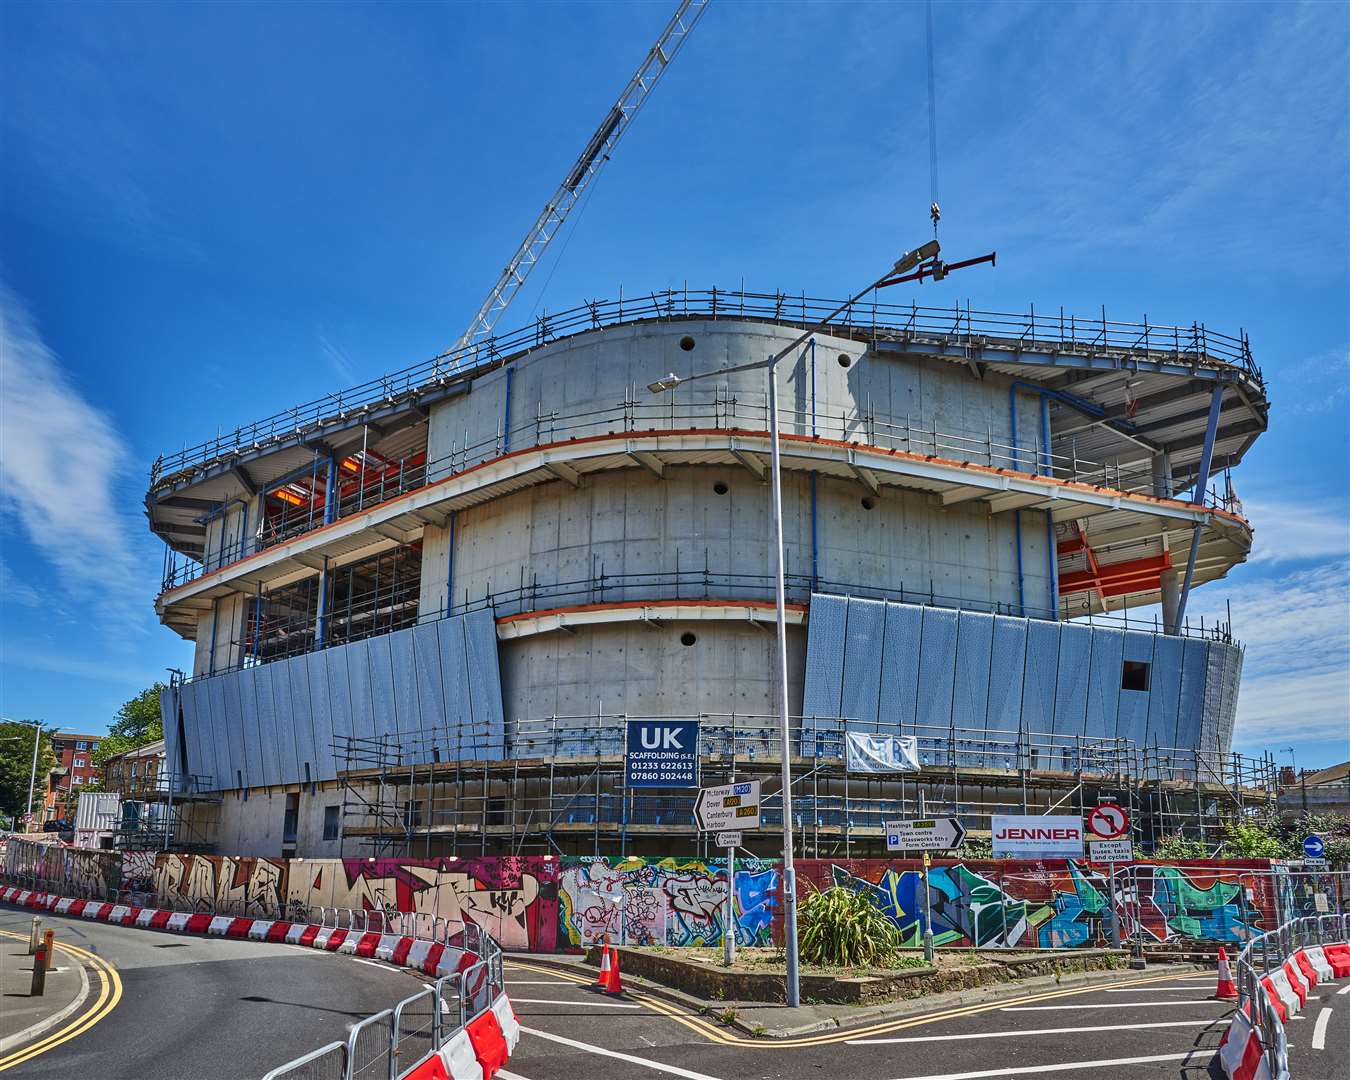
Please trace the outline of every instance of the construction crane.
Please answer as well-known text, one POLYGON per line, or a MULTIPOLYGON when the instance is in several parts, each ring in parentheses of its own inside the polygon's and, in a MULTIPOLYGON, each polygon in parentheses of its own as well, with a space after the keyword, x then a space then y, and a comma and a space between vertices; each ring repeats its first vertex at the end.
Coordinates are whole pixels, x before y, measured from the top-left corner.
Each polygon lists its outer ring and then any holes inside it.
POLYGON ((517 294, 548 245, 610 156, 611 152, 687 39, 710 0, 683 0, 612 108, 608 110, 583 150, 522 241, 462 335, 448 351, 447 357, 455 369, 476 360, 477 345, 492 336, 495 324, 517 294))

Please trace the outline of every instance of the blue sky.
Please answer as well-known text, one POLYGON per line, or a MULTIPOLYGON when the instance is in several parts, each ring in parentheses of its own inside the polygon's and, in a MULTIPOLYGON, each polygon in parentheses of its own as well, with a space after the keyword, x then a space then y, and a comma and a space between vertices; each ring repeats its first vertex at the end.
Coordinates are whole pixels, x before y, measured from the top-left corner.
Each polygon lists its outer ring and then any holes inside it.
MULTIPOLYGON (((163 548, 148 535, 140 508, 148 465, 159 452, 431 355, 456 338, 523 232, 663 24, 673 4, 9 4, 0 7, 0 312, 4 325, 0 444, 0 714, 101 731, 118 704, 190 653, 152 614, 163 548)), ((1350 325, 1350 130, 1346 127, 1350 16, 1341 4, 937 4, 935 9, 942 237, 949 258, 998 249, 1000 263, 918 289, 920 303, 1095 313, 1248 331, 1271 388, 1272 426, 1235 476, 1258 533, 1252 561, 1193 597, 1191 613, 1215 615, 1231 600, 1236 630, 1248 646, 1237 746, 1247 752, 1295 746, 1301 766, 1350 755, 1350 325)), ((754 4, 716 0, 598 182, 555 268, 560 241, 504 322, 514 326, 538 309, 683 284, 842 295, 926 235, 929 188, 922 4, 754 4)))

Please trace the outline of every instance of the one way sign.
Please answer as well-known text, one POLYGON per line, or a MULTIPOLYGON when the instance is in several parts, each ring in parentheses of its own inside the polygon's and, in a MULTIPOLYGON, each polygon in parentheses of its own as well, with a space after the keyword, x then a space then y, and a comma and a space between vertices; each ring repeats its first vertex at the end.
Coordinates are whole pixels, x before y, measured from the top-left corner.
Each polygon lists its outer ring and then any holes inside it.
POLYGON ((699 723, 698 719, 676 720, 645 720, 628 720, 626 746, 626 773, 628 788, 697 788, 699 784, 699 723))

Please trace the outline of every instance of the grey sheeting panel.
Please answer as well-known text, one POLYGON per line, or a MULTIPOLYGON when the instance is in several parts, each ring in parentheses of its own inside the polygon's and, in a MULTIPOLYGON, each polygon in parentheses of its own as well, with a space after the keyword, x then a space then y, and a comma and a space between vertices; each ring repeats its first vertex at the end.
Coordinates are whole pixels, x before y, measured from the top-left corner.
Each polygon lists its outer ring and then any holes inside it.
POLYGON ((882 724, 908 726, 913 725, 917 712, 920 644, 922 629, 922 609, 915 606, 886 603, 883 646, 878 718, 882 724))
POLYGON ((1230 753, 1237 707, 1240 681, 1245 655, 1243 648, 1238 645, 1215 645, 1211 646, 1224 652, 1221 701, 1217 714, 1218 749, 1225 754, 1230 753))
POLYGON ((336 772, 333 753, 334 736, 327 671, 323 652, 313 652, 303 656, 306 684, 309 690, 315 755, 315 781, 336 779, 336 772))
POLYGON ((392 736, 397 730, 397 716, 395 703, 393 665, 390 653, 389 635, 379 635, 368 640, 367 656, 369 664, 371 695, 372 725, 376 735, 382 737, 392 736))
POLYGON ((242 771, 244 787, 262 786, 264 782, 261 763, 260 739, 257 720, 256 699, 252 685, 252 672, 238 671, 224 676, 226 716, 241 716, 242 745, 231 739, 232 760, 236 769, 242 771))
MULTIPOLYGON (((919 663, 919 693, 915 719, 920 733, 931 738, 942 736, 932 728, 949 728, 952 721, 952 698, 954 681, 957 632, 956 612, 934 608, 924 608, 919 663)), ((946 751, 935 753, 931 764, 950 763, 955 749, 943 740, 946 751)))
POLYGON ((394 678, 394 696, 396 723, 396 731, 405 738, 405 749, 404 762, 421 761, 414 753, 422 745, 421 714, 417 684, 417 676, 412 639, 413 629, 403 629, 387 636, 394 678))
POLYGON ((350 713, 352 736, 367 740, 373 740, 376 734, 371 685, 371 666, 369 660, 369 640, 363 639, 340 647, 347 655, 347 670, 351 707, 350 713))
POLYGON ((984 753, 989 691, 994 615, 964 611, 959 613, 954 679, 952 713, 955 727, 970 729, 957 734, 958 764, 975 767, 986 767, 994 764, 984 753))
POLYGON ((1055 695, 1058 673, 1060 628, 1059 624, 1034 620, 1027 620, 1028 636, 1025 662, 1022 713, 1022 726, 1024 731, 1035 733, 1047 733, 1053 730, 1055 695))
POLYGON ((299 766, 300 756, 298 750, 296 728, 290 684, 290 668, 287 661, 281 661, 266 665, 259 677, 270 681, 274 729, 276 733, 276 760, 281 778, 281 783, 290 784, 302 782, 304 776, 299 766))
POLYGON ((455 617, 439 627, 438 639, 447 725, 438 735, 435 742, 443 759, 475 760, 479 757, 477 744, 472 727, 472 708, 469 698, 469 675, 466 654, 463 620, 455 617))
MULTIPOLYGON (((1127 739, 1139 747, 1144 747, 1147 730, 1150 692, 1126 690, 1122 688, 1118 690, 1118 704, 1117 737, 1127 739)), ((1121 659, 1153 664, 1153 635, 1139 632, 1125 632, 1121 659)), ((1117 687, 1121 686, 1118 678, 1117 687)))
POLYGON ((840 715, 851 720, 857 720, 869 727, 875 724, 878 715, 881 671, 880 660, 884 646, 885 604, 879 601, 855 598, 850 598, 847 604, 840 706, 840 715))
POLYGON ((161 722, 165 744, 165 771, 171 774, 180 774, 182 770, 179 755, 180 742, 178 736, 179 714, 179 693, 177 687, 166 686, 160 693, 159 699, 161 722))
POLYGON ((1155 640, 1153 665, 1150 675, 1150 698, 1146 739, 1147 746, 1174 747, 1182 668, 1182 638, 1160 634, 1155 640))
POLYGON ((474 722, 486 732, 485 755, 489 760, 505 757, 505 728, 503 698, 501 689, 499 659, 495 617, 490 610, 481 609, 461 617, 467 654, 474 722))
POLYGON ((318 751, 316 747, 313 722, 308 671, 306 657, 300 656, 281 661, 276 666, 285 665, 289 682, 298 768, 297 780, 301 782, 318 780, 318 751))
POLYGON ((1092 651, 1087 689, 1087 704, 1084 734, 1091 738, 1112 738, 1116 736, 1120 696, 1120 684, 1124 643, 1124 632, 1095 626, 1092 630, 1092 651))
POLYGON ((1182 639, 1182 664, 1178 712, 1172 747, 1202 747, 1201 734, 1203 723, 1205 687, 1209 644, 1202 639, 1182 639))
MULTIPOLYGON (((272 683, 270 672, 266 666, 249 671, 256 699, 257 723, 260 739, 262 775, 267 786, 273 786, 284 783, 282 763, 285 753, 276 724, 273 704, 272 683)), ((293 741, 288 731, 286 740, 293 747, 293 741)))
POLYGON ((990 668, 987 731, 1015 735, 1021 728, 1022 702, 1027 634, 1025 619, 995 615, 990 668))
POLYGON ((332 753, 335 771, 341 769, 347 763, 348 741, 353 734, 351 697, 348 673, 349 650, 347 646, 339 646, 324 650, 317 655, 325 665, 328 704, 332 735, 332 753))
POLYGON ((813 754, 815 730, 810 718, 816 716, 836 717, 840 715, 847 608, 847 598, 813 593, 810 599, 806 672, 803 701, 802 753, 813 754))
POLYGON ((205 682, 191 682, 182 687, 185 732, 188 752, 189 771, 196 775, 211 778, 207 782, 218 788, 223 778, 216 770, 214 755, 214 738, 210 723, 209 708, 205 701, 207 693, 205 682))
POLYGON ((1094 632, 1092 627, 1065 623, 1061 627, 1053 731, 1056 735, 1079 736, 1085 734, 1086 716, 1094 632))
POLYGON ((423 753, 417 760, 432 761, 431 746, 442 748, 442 760, 447 760, 444 750, 447 742, 447 727, 445 713, 445 697, 438 634, 438 623, 432 622, 413 627, 411 631, 421 718, 420 726, 424 736, 421 749, 423 753))
POLYGON ((213 731, 215 739, 215 755, 219 781, 223 787, 233 788, 242 786, 241 779, 244 769, 242 734, 235 737, 230 737, 242 729, 242 719, 231 728, 230 715, 226 709, 226 682, 229 676, 220 676, 207 680, 206 688, 213 731))

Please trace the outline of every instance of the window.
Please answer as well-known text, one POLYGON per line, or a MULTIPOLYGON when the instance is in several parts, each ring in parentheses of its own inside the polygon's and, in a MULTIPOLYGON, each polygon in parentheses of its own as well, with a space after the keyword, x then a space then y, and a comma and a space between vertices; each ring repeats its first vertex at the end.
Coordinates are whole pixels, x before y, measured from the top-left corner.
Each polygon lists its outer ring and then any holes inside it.
POLYGON ((130 769, 130 777, 133 781, 137 779, 138 775, 138 767, 136 763, 132 763, 130 769))
POLYGON ((408 829, 419 828, 422 824, 421 800, 409 800, 404 803, 403 816, 404 827, 408 829))
POLYGON ((283 820, 283 835, 282 840, 283 844, 295 844, 297 837, 299 801, 299 794, 294 793, 286 795, 286 799, 283 820))
POLYGON ((323 840, 332 841, 340 839, 340 807, 336 805, 331 805, 324 808, 323 835, 323 840))
POLYGON ((1150 675, 1151 663, 1127 660, 1123 662, 1121 686, 1123 690, 1139 691, 1146 692, 1150 687, 1150 675))
POLYGON ((84 782, 84 778, 77 775, 72 778, 72 782, 76 785, 82 785, 84 782))
POLYGON ((75 749, 79 751, 85 751, 89 749, 89 743, 85 740, 80 740, 75 742, 75 749))
POLYGON ((82 768, 86 767, 86 759, 82 757, 76 757, 73 761, 73 766, 76 768, 82 768))

